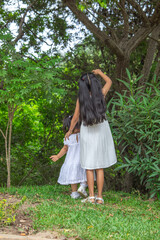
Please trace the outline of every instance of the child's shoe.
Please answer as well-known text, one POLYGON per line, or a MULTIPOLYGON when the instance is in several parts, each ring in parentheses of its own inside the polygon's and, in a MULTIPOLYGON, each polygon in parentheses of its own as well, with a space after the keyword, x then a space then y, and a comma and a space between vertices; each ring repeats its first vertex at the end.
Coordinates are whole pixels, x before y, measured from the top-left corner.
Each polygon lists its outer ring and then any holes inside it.
POLYGON ((95 204, 95 197, 94 196, 90 196, 80 201, 83 203, 90 203, 95 204))
POLYGON ((84 187, 81 185, 78 189, 78 191, 77 191, 82 197, 86 198, 88 195, 84 187))
POLYGON ((81 195, 76 191, 77 192, 72 192, 70 196, 72 197, 70 198, 76 199, 81 198, 81 195))

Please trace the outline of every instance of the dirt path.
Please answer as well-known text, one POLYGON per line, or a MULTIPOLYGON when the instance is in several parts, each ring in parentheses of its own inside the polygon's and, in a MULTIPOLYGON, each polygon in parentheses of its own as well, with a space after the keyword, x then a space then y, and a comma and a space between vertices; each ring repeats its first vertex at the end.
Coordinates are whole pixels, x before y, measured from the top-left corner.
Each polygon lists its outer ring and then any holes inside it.
MULTIPOLYGON (((40 203, 31 203, 27 201, 25 201, 16 211, 16 216, 15 221, 12 225, 8 226, 4 226, 0 225, 0 240, 22 240, 20 239, 27 240, 46 240, 50 239, 63 240, 75 240, 75 238, 67 238, 64 236, 59 232, 56 232, 53 228, 53 231, 37 232, 33 229, 33 223, 31 218, 30 217, 29 213, 27 213, 27 209, 31 207, 35 207, 40 203)), ((2 199, 6 199, 7 203, 13 205, 20 202, 22 198, 19 198, 13 195, 0 193, 0 202, 2 199)))
MULTIPOLYGON (((67 240, 67 238, 63 236, 58 236, 58 233, 56 232, 40 232, 34 235, 23 236, 11 234, 5 234, 0 232, 0 240, 50 240, 48 239, 57 240, 67 240)), ((68 239, 72 239, 74 238, 70 238, 68 239)))

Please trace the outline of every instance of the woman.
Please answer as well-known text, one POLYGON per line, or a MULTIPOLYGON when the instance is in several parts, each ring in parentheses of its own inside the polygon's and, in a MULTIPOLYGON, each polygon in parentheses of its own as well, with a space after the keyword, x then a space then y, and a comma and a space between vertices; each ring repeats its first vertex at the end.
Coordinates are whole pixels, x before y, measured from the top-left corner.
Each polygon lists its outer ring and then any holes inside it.
POLYGON ((79 92, 75 110, 71 123, 69 131, 66 133, 65 138, 69 138, 70 134, 71 135, 75 125, 78 121, 80 116, 82 122, 80 132, 80 159, 82 168, 86 169, 87 175, 87 179, 89 191, 89 197, 82 201, 87 202, 102 204, 105 202, 102 197, 102 193, 104 181, 104 170, 102 169, 109 167, 117 162, 113 140, 112 136, 106 116, 105 111, 106 113, 105 101, 104 99, 112 84, 111 79, 103 73, 100 69, 92 70, 93 73, 84 74, 79 81, 79 92), (98 194, 95 199, 94 192, 94 170, 96 170, 97 182, 98 194), (106 82, 103 88, 101 88, 101 84, 95 75, 100 75, 104 80, 106 82))

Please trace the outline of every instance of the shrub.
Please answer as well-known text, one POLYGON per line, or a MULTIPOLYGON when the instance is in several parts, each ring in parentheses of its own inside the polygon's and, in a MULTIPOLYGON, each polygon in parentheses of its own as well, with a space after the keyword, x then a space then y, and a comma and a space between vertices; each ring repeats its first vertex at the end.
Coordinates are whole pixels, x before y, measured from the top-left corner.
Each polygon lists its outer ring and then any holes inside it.
POLYGON ((150 193, 150 197, 157 195, 159 198, 160 188, 160 140, 159 136, 160 132, 160 89, 159 87, 160 83, 153 82, 153 84, 146 83, 146 88, 145 93, 142 88, 137 87, 140 77, 137 79, 133 79, 127 69, 127 73, 129 78, 129 83, 119 80, 127 87, 128 91, 124 91, 124 94, 116 93, 116 97, 115 97, 108 103, 108 107, 110 107, 112 103, 111 111, 108 115, 111 123, 111 127, 113 130, 115 139, 118 144, 118 148, 120 151, 121 158, 123 159, 123 163, 121 162, 119 167, 115 170, 118 170, 122 168, 126 168, 129 173, 133 173, 140 177, 140 182, 150 193))

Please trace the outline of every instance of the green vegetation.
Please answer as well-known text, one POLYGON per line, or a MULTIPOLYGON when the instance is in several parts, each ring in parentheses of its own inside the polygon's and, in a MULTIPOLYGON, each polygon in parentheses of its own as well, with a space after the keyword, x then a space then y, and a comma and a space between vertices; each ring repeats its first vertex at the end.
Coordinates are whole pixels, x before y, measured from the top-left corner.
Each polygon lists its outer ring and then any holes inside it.
POLYGON ((0 226, 9 225, 14 223, 16 218, 16 210, 25 202, 26 198, 26 196, 23 196, 21 200, 17 203, 8 203, 6 199, 5 198, 1 200, 0 201, 0 226))
POLYGON ((151 197, 156 195, 160 200, 160 137, 159 139, 160 127, 159 121, 160 115, 160 83, 153 82, 153 84, 147 84, 146 92, 144 93, 142 89, 137 87, 139 81, 141 77, 136 79, 135 77, 130 75, 129 71, 127 71, 128 75, 129 83, 121 80, 126 86, 129 92, 125 91, 123 94, 117 93, 115 97, 108 103, 108 108, 111 104, 112 108, 110 112, 108 112, 108 117, 110 121, 113 132, 114 137, 117 143, 117 147, 120 153, 119 160, 120 166, 116 170, 124 168, 130 173, 134 173, 139 179, 139 184, 143 185, 147 189, 149 189, 149 193, 151 197))
POLYGON ((158 199, 160 199, 160 99, 160 46, 159 42, 160 30, 159 26, 160 16, 160 1, 150 0, 146 1, 128 0, 121 1, 107 0, 90 1, 58 0, 30 0, 12 1, 2 0, 0 11, 0 140, 0 192, 4 192, 17 195, 21 198, 20 202, 13 205, 0 197, 0 226, 14 223, 16 216, 16 211, 26 198, 31 202, 40 202, 36 207, 29 210, 34 222, 34 229, 57 229, 67 236, 76 236, 81 239, 90 239, 155 240, 160 239, 160 216, 158 199), (78 92, 78 80, 82 73, 90 71, 99 68, 111 78, 113 83, 111 89, 106 96, 107 115, 115 142, 118 164, 105 170, 105 190, 104 194, 105 206, 84 205, 78 200, 69 199, 69 187, 60 186, 56 184, 59 172, 63 159, 54 164, 49 157, 60 150, 63 144, 62 120, 65 116, 73 114, 78 92))
POLYGON ((126 192, 139 191, 149 197, 160 199, 160 140, 159 136, 160 130, 159 118, 160 114, 160 94, 159 87, 160 73, 159 36, 160 32, 159 23, 160 17, 159 13, 160 1, 132 1, 128 0, 122 1, 106 1, 102 0, 96 1, 73 1, 68 0, 62 1, 41 0, 35 1, 27 0, 17 1, 17 5, 12 1, 2 0, 0 12, 0 46, 0 134, 0 187, 15 186, 46 185, 56 183, 59 172, 63 159, 54 164, 49 158, 52 154, 57 153, 63 145, 62 121, 65 116, 73 114, 78 90, 78 80, 81 74, 99 68, 111 78, 113 83, 111 89, 106 96, 107 114, 115 143, 118 163, 110 169, 105 169, 105 189, 126 192))
POLYGON ((60 186, 56 184, 52 186, 50 185, 41 187, 35 186, 31 186, 18 188, 12 187, 10 189, 0 188, 0 192, 14 194, 21 198, 24 194, 32 203, 36 202, 40 203, 34 208, 30 208, 30 215, 33 219, 34 229, 45 230, 49 229, 51 230, 55 229, 68 236, 76 236, 81 239, 91 239, 96 240, 100 239, 104 240, 108 239, 137 240, 145 239, 146 240, 158 240, 160 236, 159 228, 160 230, 160 211, 159 209, 160 205, 158 201, 148 200, 147 201, 146 196, 141 195, 137 192, 131 194, 120 192, 108 191, 110 192, 104 192, 105 205, 100 205, 82 204, 80 200, 74 200, 69 197, 70 188, 66 186, 60 186))

